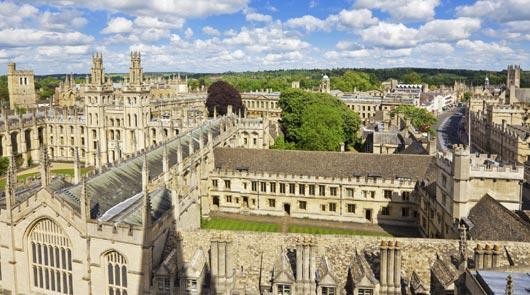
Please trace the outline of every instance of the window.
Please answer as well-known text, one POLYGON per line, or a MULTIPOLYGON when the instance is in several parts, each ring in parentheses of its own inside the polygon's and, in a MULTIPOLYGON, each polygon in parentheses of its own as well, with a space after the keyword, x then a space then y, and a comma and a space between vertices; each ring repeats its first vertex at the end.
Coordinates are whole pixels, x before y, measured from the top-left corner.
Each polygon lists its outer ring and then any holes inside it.
POLYGON ((72 263, 71 244, 70 240, 63 231, 56 223, 49 219, 45 219, 38 222, 33 228, 29 236, 29 240, 31 251, 31 260, 33 280, 33 287, 36 289, 51 291, 55 293, 69 294, 73 294, 72 263))
POLYGON ((384 198, 389 199, 393 198, 392 197, 392 190, 384 190, 384 198))
POLYGON ((337 189, 336 187, 332 187, 331 186, 330 191, 331 196, 337 196, 337 189))
POLYGON ((232 196, 231 195, 227 195, 226 197, 225 195, 226 201, 227 203, 231 203, 232 201, 232 196))
POLYGON ((305 185, 303 184, 299 184, 299 194, 301 195, 305 195, 305 185))
POLYGON ((270 207, 275 207, 275 199, 268 199, 269 208, 270 207))
POLYGON ((404 217, 408 217, 410 212, 408 211, 410 211, 408 207, 403 207, 402 210, 402 216, 404 217))
POLYGON ((158 288, 158 290, 164 293, 170 294, 167 292, 170 292, 170 279, 166 277, 160 277, 162 278, 158 278, 157 282, 158 288))
POLYGON ((324 196, 325 194, 325 186, 323 185, 319 185, 319 196, 324 196))
POLYGON ((315 195, 315 185, 309 185, 309 195, 315 195))
POLYGON ((252 181, 251 186, 251 190, 255 192, 257 191, 257 181, 252 181))
POLYGON ((260 184, 260 188, 261 192, 266 192, 266 182, 261 182, 260 184))
POLYGON ((347 204, 347 212, 350 213, 355 213, 356 207, 356 205, 354 204, 347 204))
POLYGON ((375 191, 370 191, 370 196, 373 200, 375 197, 375 191))
POLYGON ((280 193, 285 194, 285 188, 286 190, 285 186, 285 183, 280 183, 280 193))
POLYGON ((289 184, 289 193, 291 194, 295 194, 295 184, 291 184, 293 183, 289 184))
POLYGON ((186 282, 186 288, 188 291, 197 290, 197 280, 193 279, 188 279, 186 282))
POLYGON ((271 193, 275 193, 276 191, 276 183, 274 182, 272 182, 269 184, 270 190, 271 193))
POLYGON ((278 290, 278 295, 291 295, 291 286, 289 285, 282 284, 278 284, 277 288, 278 290))
POLYGON ((334 212, 336 211, 336 203, 329 203, 329 211, 334 212))
POLYGON ((219 187, 218 186, 218 180, 214 179, 212 181, 212 186, 215 188, 219 187))
POLYGON ((410 192, 408 191, 403 191, 402 193, 402 197, 403 201, 409 201, 410 199, 410 192))
POLYGON ((304 210, 306 210, 307 206, 307 202, 305 201, 299 201, 299 209, 304 210))
POLYGON ((127 268, 125 259, 122 255, 115 251, 113 251, 105 255, 105 259, 107 267, 108 288, 108 295, 127 295, 127 268))
POLYGON ((347 188, 346 191, 348 197, 353 197, 354 195, 354 189, 352 188, 347 188))
POLYGON ((231 187, 231 182, 230 180, 226 180, 224 181, 225 187, 226 189, 230 189, 231 187))
POLYGON ((382 207, 381 212, 381 214, 386 216, 390 215, 390 212, 389 207, 382 207))
POLYGON ((322 293, 320 294, 325 295, 335 295, 336 293, 336 288, 334 287, 322 287, 322 293))
POLYGON ((373 295, 373 289, 358 289, 358 295, 373 295))
POLYGON ((321 211, 325 212, 326 210, 326 205, 322 204, 321 207, 321 211))

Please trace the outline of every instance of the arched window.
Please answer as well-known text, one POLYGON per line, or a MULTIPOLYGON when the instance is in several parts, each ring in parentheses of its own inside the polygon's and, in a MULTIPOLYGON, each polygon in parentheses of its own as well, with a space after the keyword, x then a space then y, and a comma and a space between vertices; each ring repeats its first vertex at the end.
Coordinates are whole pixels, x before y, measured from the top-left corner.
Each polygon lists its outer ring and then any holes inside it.
POLYGON ((51 291, 60 294, 73 294, 72 263, 71 241, 62 229, 56 223, 49 219, 45 219, 40 221, 34 226, 29 235, 29 246, 31 253, 31 264, 32 286, 36 289, 51 291))
POLYGON ((127 295, 127 267, 125 258, 122 255, 115 251, 111 251, 105 255, 105 261, 107 277, 107 288, 108 292, 107 295, 127 295))

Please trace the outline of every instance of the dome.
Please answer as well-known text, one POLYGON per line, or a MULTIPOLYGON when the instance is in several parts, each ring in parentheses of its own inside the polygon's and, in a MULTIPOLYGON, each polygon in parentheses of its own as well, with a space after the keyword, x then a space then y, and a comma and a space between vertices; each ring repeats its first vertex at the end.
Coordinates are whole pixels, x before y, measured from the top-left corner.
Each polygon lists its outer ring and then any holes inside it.
POLYGON ((324 80, 329 80, 329 78, 325 73, 322 78, 324 80))

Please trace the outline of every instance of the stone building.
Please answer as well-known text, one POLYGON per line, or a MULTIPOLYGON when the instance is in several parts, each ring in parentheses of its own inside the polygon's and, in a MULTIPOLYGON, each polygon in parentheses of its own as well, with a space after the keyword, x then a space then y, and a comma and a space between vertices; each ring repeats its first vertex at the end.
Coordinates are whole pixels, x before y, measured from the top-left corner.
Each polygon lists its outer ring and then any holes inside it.
MULTIPOLYGON (((140 53, 135 52, 131 54, 131 65, 128 78, 120 88, 114 88, 109 78, 105 75, 102 54, 96 53, 92 58, 92 64, 90 75, 86 77, 86 81, 77 92, 73 76, 68 76, 57 91, 58 104, 74 106, 70 107, 32 110, 26 115, 9 114, 4 110, 3 122, 1 126, 0 149, 3 155, 9 155, 11 151, 18 157, 23 158, 23 166, 39 161, 38 149, 45 144, 52 161, 74 161, 74 146, 79 147, 80 160, 87 165, 101 166, 115 161, 175 136, 198 125, 205 120, 206 112, 203 96, 187 96, 161 95, 155 96, 151 93, 152 87, 143 77, 140 53), (79 105, 75 102, 80 94, 79 105)), ((34 81, 28 77, 28 83, 34 81)))
POLYGON ((37 98, 35 91, 34 75, 33 71, 27 70, 16 70, 16 64, 13 62, 8 64, 7 74, 10 109, 22 108, 26 109, 35 107, 37 98))
POLYGON ((52 98, 52 105, 54 106, 67 107, 71 107, 76 106, 79 99, 80 99, 81 95, 80 89, 78 88, 73 74, 69 75, 66 75, 64 81, 60 82, 59 86, 55 88, 54 94, 52 98))

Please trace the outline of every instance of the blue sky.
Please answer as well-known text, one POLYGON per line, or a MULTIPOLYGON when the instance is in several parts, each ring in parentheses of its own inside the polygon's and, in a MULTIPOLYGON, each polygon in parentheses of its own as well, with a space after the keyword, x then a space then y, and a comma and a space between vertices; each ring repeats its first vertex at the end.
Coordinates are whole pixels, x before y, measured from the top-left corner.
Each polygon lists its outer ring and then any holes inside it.
POLYGON ((91 54, 102 51, 107 72, 127 72, 130 50, 142 51, 144 71, 212 72, 304 68, 367 67, 372 68, 403 67, 432 67, 500 70, 512 63, 521 64, 524 70, 530 68, 530 0, 463 0, 459 1, 439 0, 173 0, 89 0, 31 0, 11 1, 0 1, 0 73, 5 73, 8 61, 16 61, 19 68, 34 69, 37 74, 62 73, 68 72, 85 73, 89 71, 91 54))

